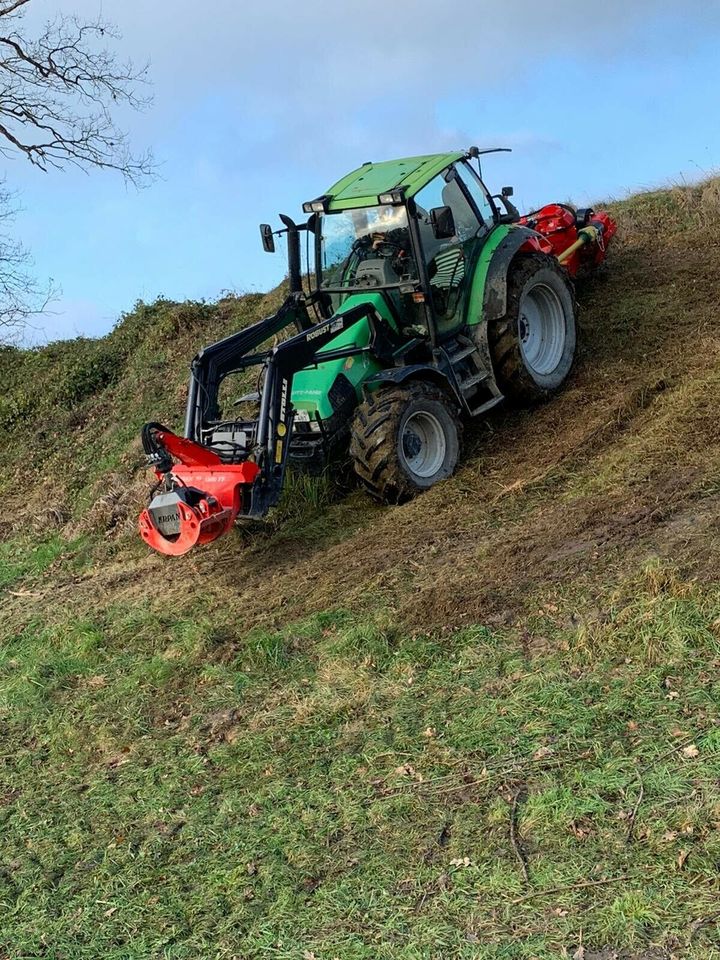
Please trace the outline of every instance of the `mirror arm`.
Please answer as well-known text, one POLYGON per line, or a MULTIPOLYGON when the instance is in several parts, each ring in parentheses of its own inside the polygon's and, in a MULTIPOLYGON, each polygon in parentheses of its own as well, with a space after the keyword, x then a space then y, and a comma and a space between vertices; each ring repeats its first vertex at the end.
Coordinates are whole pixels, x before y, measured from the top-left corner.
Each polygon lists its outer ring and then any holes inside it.
POLYGON ((507 196, 501 194, 493 196, 493 199, 501 201, 505 208, 506 213, 500 217, 500 223, 511 223, 520 219, 521 215, 518 209, 510 200, 507 196))

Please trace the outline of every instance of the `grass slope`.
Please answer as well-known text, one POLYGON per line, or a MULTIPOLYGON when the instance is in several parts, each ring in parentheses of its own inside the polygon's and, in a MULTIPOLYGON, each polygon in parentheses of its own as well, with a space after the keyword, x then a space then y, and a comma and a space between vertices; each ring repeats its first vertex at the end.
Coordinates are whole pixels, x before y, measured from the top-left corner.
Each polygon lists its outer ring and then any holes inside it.
POLYGON ((720 588, 717 583, 720 457, 716 411, 720 371, 714 312, 720 289, 720 190, 713 183, 641 196, 615 205, 623 233, 607 279, 582 291, 582 352, 573 379, 562 396, 534 412, 501 412, 471 430, 464 465, 455 478, 397 510, 374 507, 361 494, 304 484, 268 523, 177 562, 149 556, 131 529, 145 484, 136 432, 144 419, 179 420, 187 362, 198 345, 272 310, 281 293, 204 305, 142 304, 105 339, 0 353, 5 392, 0 402, 0 436, 7 459, 0 485, 6 507, 0 535, 0 954, 12 958, 278 958, 282 960, 609 957, 720 957, 718 886, 720 875, 720 588))

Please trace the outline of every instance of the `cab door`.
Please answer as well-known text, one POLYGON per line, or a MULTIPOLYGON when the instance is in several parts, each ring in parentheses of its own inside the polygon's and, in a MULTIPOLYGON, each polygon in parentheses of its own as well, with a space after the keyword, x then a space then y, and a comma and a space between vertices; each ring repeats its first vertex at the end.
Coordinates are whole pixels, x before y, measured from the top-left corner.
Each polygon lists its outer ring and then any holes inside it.
POLYGON ((458 330, 463 324, 465 298, 472 278, 474 265, 485 238, 494 224, 495 212, 481 185, 463 163, 458 163, 439 174, 415 195, 418 223, 438 338, 442 340, 458 330), (438 239, 432 225, 431 211, 446 206, 452 211, 455 232, 452 237, 438 239))

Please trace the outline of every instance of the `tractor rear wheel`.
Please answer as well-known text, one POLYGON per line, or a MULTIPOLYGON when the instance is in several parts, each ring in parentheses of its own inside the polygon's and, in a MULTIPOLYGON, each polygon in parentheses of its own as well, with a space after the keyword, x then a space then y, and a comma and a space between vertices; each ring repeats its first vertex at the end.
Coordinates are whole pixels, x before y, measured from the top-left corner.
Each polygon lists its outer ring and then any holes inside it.
POLYGON ((399 386, 380 388, 358 407, 352 427, 350 451, 355 471, 366 488, 376 499, 393 504, 401 503, 426 490, 455 471, 460 455, 461 426, 457 407, 440 388, 431 383, 415 381, 399 386))
POLYGON ((526 402, 539 400, 560 388, 569 374, 574 360, 576 345, 576 307, 573 287, 568 275, 554 257, 541 254, 529 254, 516 257, 508 280, 507 311, 504 317, 489 324, 488 335, 496 378, 501 391, 511 400, 526 402))

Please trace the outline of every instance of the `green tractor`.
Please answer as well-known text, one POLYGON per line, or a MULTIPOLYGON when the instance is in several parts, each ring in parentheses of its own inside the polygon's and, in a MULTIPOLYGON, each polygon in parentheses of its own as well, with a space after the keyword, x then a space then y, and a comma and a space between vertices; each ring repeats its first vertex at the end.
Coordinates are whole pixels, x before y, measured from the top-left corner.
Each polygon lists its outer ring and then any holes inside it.
POLYGON ((483 150, 471 150, 366 164, 341 179, 324 194, 304 204, 305 224, 281 215, 282 230, 260 226, 264 250, 274 252, 276 234, 287 236, 290 294, 277 313, 201 351, 193 361, 183 438, 154 422, 142 428, 145 451, 158 476, 155 496, 140 518, 140 536, 158 552, 177 556, 228 531, 237 517, 261 517, 279 501, 288 464, 308 469, 327 463, 338 452, 349 453, 356 474, 372 496, 386 503, 402 503, 454 473, 460 459, 462 422, 487 412, 506 398, 526 403, 542 399, 561 387, 571 370, 577 342, 573 276, 602 262, 616 226, 608 214, 553 204, 522 218, 512 203, 510 187, 493 196, 482 181, 480 159, 483 150), (258 392, 240 397, 238 386, 252 367, 258 371, 258 392), (303 275, 300 251, 304 239, 315 269, 303 275))

